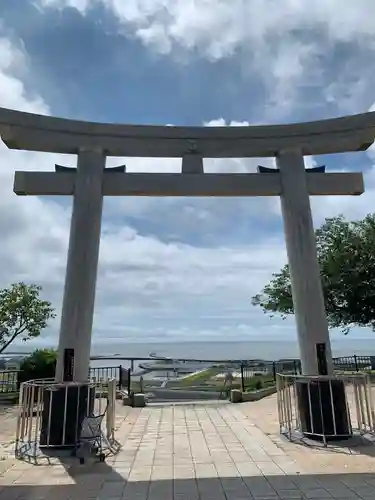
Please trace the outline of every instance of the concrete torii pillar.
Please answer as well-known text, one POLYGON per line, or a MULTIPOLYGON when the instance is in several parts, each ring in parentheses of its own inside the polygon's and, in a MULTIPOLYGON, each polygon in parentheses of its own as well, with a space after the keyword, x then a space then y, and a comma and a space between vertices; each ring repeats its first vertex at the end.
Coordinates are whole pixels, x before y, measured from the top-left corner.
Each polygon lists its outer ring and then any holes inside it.
POLYGON ((75 182, 65 282, 56 372, 56 381, 72 380, 86 383, 88 377, 90 360, 91 336, 93 320, 101 229, 103 198, 102 185, 106 158, 101 149, 96 150, 81 150, 78 154, 78 158, 75 182))
POLYGON ((276 162, 280 171, 282 188, 281 199, 281 205, 292 290, 293 302, 302 367, 302 372, 309 375, 326 374, 333 374, 332 355, 319 266, 309 196, 307 178, 302 152, 298 149, 280 151, 276 158, 276 162))

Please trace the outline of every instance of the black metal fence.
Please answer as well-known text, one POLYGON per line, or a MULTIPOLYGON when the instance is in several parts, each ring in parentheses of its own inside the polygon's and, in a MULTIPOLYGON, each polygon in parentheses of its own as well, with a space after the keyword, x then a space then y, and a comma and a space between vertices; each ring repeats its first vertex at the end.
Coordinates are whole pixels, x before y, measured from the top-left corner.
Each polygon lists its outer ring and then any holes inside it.
POLYGON ((246 389, 253 388, 254 390, 264 388, 275 383, 277 373, 287 373, 296 375, 301 373, 301 362, 297 359, 293 359, 291 360, 284 360, 269 362, 252 361, 242 362, 240 367, 241 381, 241 386, 243 393, 246 389))
MULTIPOLYGON (((90 367, 89 374, 90 381, 94 379, 98 382, 105 383, 110 379, 114 378, 117 382, 117 387, 120 389, 127 389, 130 393, 131 379, 131 369, 123 368, 120 364, 119 366, 95 367, 90 367)), ((9 394, 18 392, 19 388, 19 378, 20 370, 4 370, 0 372, 0 394, 9 394)))
POLYGON ((354 356, 338 357, 334 358, 333 360, 335 371, 348 372, 353 372, 370 371, 375 370, 375 356, 364 356, 352 355, 354 356))
MULTIPOLYGON (((302 373, 300 360, 296 359, 289 360, 269 361, 254 360, 238 362, 222 362, 223 372, 227 370, 236 372, 240 371, 240 379, 241 387, 243 391, 250 388, 258 389, 270 385, 275 382, 277 373, 292 374, 297 375, 302 373)), ((116 378, 118 389, 126 389, 130 394, 132 387, 132 370, 121 365, 116 366, 90 367, 89 376, 90 380, 95 379, 99 382, 105 382, 112 378, 116 378)), ((375 356, 364 356, 355 355, 349 356, 333 358, 334 368, 336 372, 363 372, 375 370, 375 356)), ((19 381, 19 371, 15 370, 5 370, 0 372, 0 394, 10 394, 18 391, 19 381)))
MULTIPOLYGON (((255 361, 243 362, 241 365, 241 384, 243 392, 250 387, 260 388, 262 384, 269 379, 276 380, 276 374, 278 373, 298 375, 302 373, 301 364, 300 360, 297 359, 293 360, 283 360, 271 362, 253 362, 255 361)), ((369 356, 353 355, 351 356, 339 357, 333 358, 334 368, 335 372, 369 372, 375 369, 375 356, 369 356)))
POLYGON ((127 389, 130 393, 131 377, 131 368, 126 369, 120 365, 119 366, 97 367, 90 367, 89 374, 90 380, 94 379, 105 383, 110 379, 114 378, 117 382, 117 387, 120 389, 127 389))

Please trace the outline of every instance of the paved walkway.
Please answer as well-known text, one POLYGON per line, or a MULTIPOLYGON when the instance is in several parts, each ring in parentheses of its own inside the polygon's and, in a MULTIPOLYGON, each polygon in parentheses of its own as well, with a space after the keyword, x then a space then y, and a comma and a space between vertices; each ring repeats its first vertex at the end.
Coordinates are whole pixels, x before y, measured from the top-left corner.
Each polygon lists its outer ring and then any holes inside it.
POLYGON ((283 441, 278 434, 275 396, 256 403, 213 406, 183 406, 159 408, 131 409, 118 406, 118 427, 117 436, 123 447, 116 457, 108 457, 106 463, 91 462, 81 466, 73 459, 37 466, 17 461, 5 456, 0 471, 0 500, 95 500, 236 500, 319 499, 324 500, 375 499, 375 445, 361 446, 355 449, 337 447, 325 450, 318 446, 312 448, 283 441))

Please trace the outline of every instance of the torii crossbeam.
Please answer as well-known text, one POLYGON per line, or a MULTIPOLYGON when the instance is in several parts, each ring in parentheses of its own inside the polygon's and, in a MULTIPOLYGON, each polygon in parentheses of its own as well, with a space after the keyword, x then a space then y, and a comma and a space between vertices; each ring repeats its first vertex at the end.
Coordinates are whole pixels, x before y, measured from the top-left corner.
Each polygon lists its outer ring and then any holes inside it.
MULTIPOLYGON (((174 196, 205 197, 281 196, 282 192, 281 176, 279 172, 266 175, 260 173, 238 174, 195 174, 161 173, 119 173, 105 168, 102 189, 103 196, 144 196, 163 197, 174 196)), ((48 172, 25 172, 15 172, 14 192, 19 195, 51 195, 55 196, 66 195, 74 195, 76 175, 75 171, 62 173, 48 172)), ((307 187, 310 195, 361 195, 364 190, 362 173, 311 173, 307 177, 307 187)))

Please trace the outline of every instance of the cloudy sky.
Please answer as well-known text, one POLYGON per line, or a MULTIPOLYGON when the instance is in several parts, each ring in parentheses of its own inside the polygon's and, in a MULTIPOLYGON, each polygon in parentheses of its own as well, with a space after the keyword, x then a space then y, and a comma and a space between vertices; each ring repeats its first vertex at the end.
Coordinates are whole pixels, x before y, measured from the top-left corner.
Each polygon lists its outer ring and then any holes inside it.
MULTIPOLYGON (((368 0, 344 3, 338 0, 87 0, 2 0, 0 4, 0 106, 76 119, 145 124, 204 125, 266 124, 311 120, 368 111, 375 103, 375 2, 368 0)), ((278 199, 185 199, 121 198, 105 200, 94 329, 95 342, 125 341, 295 339, 294 320, 270 319, 249 303, 251 298, 285 262, 286 256, 278 199)), ((58 331, 72 200, 16 197, 12 192, 14 170, 53 170, 55 164, 75 165, 75 157, 10 151, 0 144, 0 286, 21 280, 40 284, 59 312, 57 319, 44 334, 44 341, 56 342, 58 331)), ((364 171, 367 192, 360 197, 341 197, 312 200, 316 227, 328 216, 342 213, 353 219, 375 210, 375 155, 370 152, 305 159, 333 170, 364 171)), ((126 164, 129 171, 180 171, 179 160, 109 159, 108 165, 126 164)), ((205 171, 253 172, 258 164, 258 159, 205 161, 205 171)), ((370 336, 374 333, 360 330, 350 335, 370 336)))

